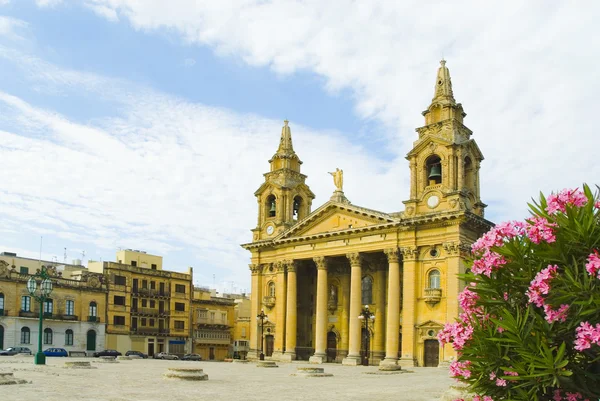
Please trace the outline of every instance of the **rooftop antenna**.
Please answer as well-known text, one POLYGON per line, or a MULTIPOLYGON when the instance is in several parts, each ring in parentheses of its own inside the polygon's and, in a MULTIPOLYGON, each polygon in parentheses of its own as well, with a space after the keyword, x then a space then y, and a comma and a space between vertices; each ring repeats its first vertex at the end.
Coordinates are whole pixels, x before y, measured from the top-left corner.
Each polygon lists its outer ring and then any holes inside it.
POLYGON ((85 257, 85 251, 84 249, 81 253, 82 257, 82 264, 85 257))

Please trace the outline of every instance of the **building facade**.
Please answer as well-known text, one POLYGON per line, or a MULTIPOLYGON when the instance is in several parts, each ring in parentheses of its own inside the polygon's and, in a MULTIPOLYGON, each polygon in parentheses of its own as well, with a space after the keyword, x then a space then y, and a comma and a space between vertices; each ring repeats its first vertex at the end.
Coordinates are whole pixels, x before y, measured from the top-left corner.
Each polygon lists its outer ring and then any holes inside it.
POLYGON ((43 349, 54 347, 64 348, 69 352, 86 352, 90 354, 104 347, 106 324, 104 320, 107 291, 102 275, 91 273, 84 267, 79 265, 65 265, 19 257, 13 253, 3 252, 0 256, 0 349, 15 346, 26 346, 31 348, 33 352, 37 352, 40 307, 43 307, 43 322, 42 345, 43 349), (30 296, 26 286, 28 279, 38 271, 44 264, 53 282, 53 291, 42 305, 30 296))
POLYGON ((434 366, 457 355, 450 346, 440 348, 437 338, 438 330, 459 315, 458 295, 462 285, 456 275, 465 271, 465 261, 471 244, 493 225, 483 217, 485 205, 480 198, 479 169, 483 156, 463 121, 465 114, 461 104, 455 101, 449 72, 443 60, 437 72, 434 96, 424 115, 425 125, 417 129, 418 137, 407 155, 410 171, 410 198, 404 201, 404 211, 388 213, 353 205, 343 193, 343 170, 333 171, 335 189, 330 200, 313 211, 311 207, 314 196, 300 171, 301 161, 293 149, 291 131, 286 120, 278 149, 270 161, 270 169, 263 184, 255 193, 258 203, 258 224, 253 230, 253 242, 241 245, 251 252, 251 316, 256 316, 263 311, 269 318, 261 323, 252 319, 250 326, 251 356, 263 348, 267 357, 285 360, 308 359, 312 362, 338 362, 354 365, 364 362, 410 366, 434 366), (359 316, 366 305, 375 319, 360 320, 359 316))
POLYGON ((233 357, 237 359, 246 359, 250 350, 250 327, 252 320, 257 319, 251 315, 251 300, 244 294, 232 294, 231 297, 233 297, 235 301, 235 306, 234 315, 235 320, 233 338, 233 357))
POLYGON ((141 351, 151 356, 159 352, 166 352, 183 355, 191 349, 190 335, 192 286, 192 268, 188 268, 188 274, 163 270, 162 257, 148 254, 146 252, 128 249, 117 252, 117 262, 88 262, 89 271, 103 274, 107 285, 106 348, 115 349, 123 353, 129 350, 141 351))
POLYGON ((234 326, 234 311, 235 303, 234 299, 225 297, 217 297, 216 292, 205 288, 196 287, 193 294, 192 305, 193 315, 192 319, 193 325, 193 352, 202 356, 203 360, 214 360, 221 361, 232 356, 232 334, 234 326))

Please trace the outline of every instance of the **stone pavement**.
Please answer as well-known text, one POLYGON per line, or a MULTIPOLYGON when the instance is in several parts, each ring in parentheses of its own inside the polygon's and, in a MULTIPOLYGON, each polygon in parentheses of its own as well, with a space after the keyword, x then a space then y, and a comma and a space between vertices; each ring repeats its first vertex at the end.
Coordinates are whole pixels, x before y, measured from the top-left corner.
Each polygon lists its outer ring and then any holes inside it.
POLYGON ((379 372, 377 366, 363 367, 351 367, 334 364, 318 365, 333 377, 294 377, 298 367, 316 367, 306 363, 278 363, 279 369, 257 368, 255 363, 197 362, 152 360, 125 360, 110 364, 93 363, 94 358, 47 358, 47 366, 34 366, 32 357, 15 356, 11 357, 0 357, 0 372, 14 372, 19 378, 29 380, 31 384, 1 386, 1 400, 40 401, 90 400, 95 401, 206 400, 214 401, 231 400, 350 400, 438 401, 442 395, 454 382, 448 375, 448 370, 440 368, 410 368, 411 373, 379 372), (188 367, 201 368, 209 377, 209 381, 176 381, 162 378, 169 367, 188 367), (97 369, 67 369, 63 367, 66 361, 91 361, 97 369))

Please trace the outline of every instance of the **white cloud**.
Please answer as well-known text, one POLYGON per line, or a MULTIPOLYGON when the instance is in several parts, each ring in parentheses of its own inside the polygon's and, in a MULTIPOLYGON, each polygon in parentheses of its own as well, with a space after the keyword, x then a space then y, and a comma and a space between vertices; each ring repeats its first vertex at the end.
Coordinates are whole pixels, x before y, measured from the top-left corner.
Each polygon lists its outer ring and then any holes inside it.
POLYGON ((63 0, 35 0, 36 5, 39 7, 45 8, 46 7, 53 7, 59 5, 63 3, 63 0))
POLYGON ((492 203, 495 217, 518 217, 524 213, 524 202, 536 193, 598 180, 599 161, 589 149, 600 144, 593 121, 595 98, 600 88, 600 74, 595 57, 600 50, 600 41, 594 17, 600 9, 600 4, 588 3, 586 7, 565 3, 458 2, 430 4, 380 1, 364 3, 347 0, 292 2, 270 2, 248 0, 242 3, 181 0, 175 7, 170 3, 127 0, 87 0, 111 8, 140 30, 166 29, 178 32, 184 41, 212 47, 218 54, 240 58, 250 65, 267 66, 279 74, 291 74, 299 70, 307 70, 325 77, 327 90, 352 89, 355 95, 357 113, 364 118, 376 118, 394 129, 398 136, 387 138, 400 155, 407 151, 416 137, 412 128, 424 124, 420 114, 431 98, 436 64, 443 54, 447 59, 453 78, 455 94, 469 115, 466 121, 487 158, 481 169, 483 199, 492 203))
POLYGON ((23 36, 19 33, 28 27, 28 23, 22 20, 10 17, 4 16, 0 16, 0 39, 2 37, 14 40, 15 39, 23 39, 23 36))
MULTIPOLYGON (((38 107, 16 96, 0 91, 0 113, 12 128, 0 132, 0 160, 4 161, 0 175, 0 209, 7 229, 18 228, 43 235, 49 230, 61 238, 111 249, 128 244, 165 255, 173 251, 190 250, 196 261, 196 279, 202 283, 211 283, 210 273, 220 268, 220 278, 248 289, 247 254, 238 244, 251 241, 250 230, 256 223, 256 204, 253 193, 263 181, 262 174, 269 170, 267 161, 277 149, 282 122, 269 120, 255 115, 239 115, 226 110, 193 103, 118 80, 63 70, 37 59, 14 52, 5 57, 22 67, 31 82, 52 81, 52 94, 56 88, 68 91, 75 87, 79 94, 90 93, 114 103, 120 111, 119 116, 82 123, 48 109, 38 107)), ((382 169, 381 162, 366 155, 361 147, 348 142, 341 133, 315 131, 291 121, 296 150, 304 162, 308 183, 318 196, 318 202, 325 202, 335 189, 327 172, 338 166, 346 171, 346 195, 357 204, 365 205, 376 188, 398 180, 399 168, 382 169)), ((400 190, 393 187, 379 205, 385 209, 400 210, 400 190)))
POLYGON ((184 61, 184 66, 187 67, 192 67, 196 64, 196 60, 192 58, 186 58, 184 61))
POLYGON ((0 6, 2 6, 6 5, 10 3, 10 0, 0 0, 0 6))
POLYGON ((109 7, 103 5, 95 4, 88 4, 90 3, 84 5, 90 9, 96 14, 99 16, 103 17, 112 22, 118 22, 119 20, 117 13, 115 10, 109 7))

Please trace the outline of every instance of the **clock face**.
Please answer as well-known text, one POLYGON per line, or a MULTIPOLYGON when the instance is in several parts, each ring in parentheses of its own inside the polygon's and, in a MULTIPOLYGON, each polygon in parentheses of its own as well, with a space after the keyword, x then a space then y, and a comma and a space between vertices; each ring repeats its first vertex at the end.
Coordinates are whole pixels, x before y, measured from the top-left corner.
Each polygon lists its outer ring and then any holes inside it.
POLYGON ((274 226, 270 225, 266 227, 266 233, 269 235, 273 234, 274 230, 274 226))
POLYGON ((439 197, 435 195, 433 195, 429 197, 427 201, 427 205, 431 208, 435 208, 439 203, 439 197))

